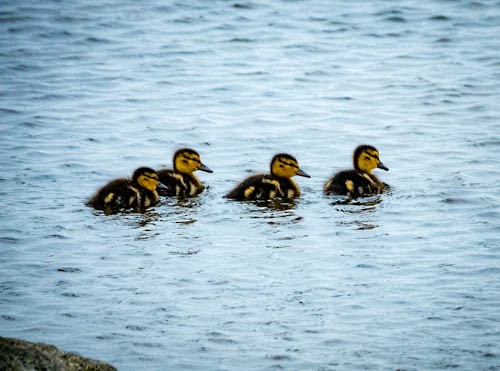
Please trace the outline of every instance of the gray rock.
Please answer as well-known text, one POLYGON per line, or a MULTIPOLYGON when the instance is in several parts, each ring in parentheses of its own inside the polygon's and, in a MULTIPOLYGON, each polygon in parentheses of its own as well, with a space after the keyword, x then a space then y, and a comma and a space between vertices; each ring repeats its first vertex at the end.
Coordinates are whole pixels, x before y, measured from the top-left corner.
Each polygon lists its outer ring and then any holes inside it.
POLYGON ((73 353, 68 353, 60 350, 54 346, 42 343, 34 343, 18 339, 0 337, 0 371, 36 371, 40 370, 49 371, 71 371, 75 370, 96 371, 116 371, 116 368, 106 363, 86 358, 73 353))

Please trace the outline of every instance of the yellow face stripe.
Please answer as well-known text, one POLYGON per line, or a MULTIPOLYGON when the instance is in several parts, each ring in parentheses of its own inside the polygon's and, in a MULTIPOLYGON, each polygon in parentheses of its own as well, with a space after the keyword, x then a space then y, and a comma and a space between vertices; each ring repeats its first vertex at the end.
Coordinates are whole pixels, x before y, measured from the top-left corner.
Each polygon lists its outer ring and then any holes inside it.
POLYGON ((358 158, 358 165, 361 170, 368 173, 372 173, 370 172, 377 167, 380 161, 379 159, 379 155, 378 151, 370 150, 368 149, 361 152, 358 158))
POLYGON ((158 177, 156 173, 145 173, 140 175, 137 181, 140 186, 151 191, 155 191, 158 185, 159 181, 158 177))
POLYGON ((182 152, 176 156, 175 161, 175 165, 176 169, 182 173, 192 174, 192 173, 200 168, 201 164, 200 157, 196 154, 191 153, 187 152, 182 152))
POLYGON ((277 157, 273 162, 271 167, 273 175, 286 178, 290 178, 296 175, 299 170, 299 167, 297 162, 291 159, 281 157, 277 157))

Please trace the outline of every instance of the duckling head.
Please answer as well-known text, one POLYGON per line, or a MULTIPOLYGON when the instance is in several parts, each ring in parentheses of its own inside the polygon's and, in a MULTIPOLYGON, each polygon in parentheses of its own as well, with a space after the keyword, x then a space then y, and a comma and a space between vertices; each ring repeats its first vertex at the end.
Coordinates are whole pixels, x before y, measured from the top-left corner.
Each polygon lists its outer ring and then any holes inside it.
POLYGON ((355 149, 353 157, 354 167, 357 169, 370 174, 373 169, 378 168, 388 171, 389 169, 381 162, 379 158, 379 154, 378 150, 374 147, 369 145, 360 145, 355 149))
POLYGON ((213 171, 201 162, 199 154, 195 151, 191 149, 185 148, 179 150, 175 152, 173 159, 174 167, 175 170, 182 173, 191 174, 195 171, 199 170, 207 172, 212 173, 213 171))
POLYGON ((295 158, 288 154, 282 153, 274 156, 271 161, 271 174, 277 177, 286 178, 290 178, 296 175, 305 177, 310 178, 310 175, 305 172, 299 168, 299 164, 295 158))
POLYGON ((162 185, 159 181, 156 171, 150 168, 142 167, 135 170, 132 178, 133 182, 150 191, 154 192, 160 184, 162 185))

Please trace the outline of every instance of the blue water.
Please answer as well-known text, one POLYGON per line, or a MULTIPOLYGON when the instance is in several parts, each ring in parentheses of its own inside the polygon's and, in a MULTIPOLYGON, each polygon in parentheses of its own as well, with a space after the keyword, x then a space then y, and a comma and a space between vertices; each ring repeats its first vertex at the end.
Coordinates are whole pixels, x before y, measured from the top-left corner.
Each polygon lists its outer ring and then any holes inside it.
POLYGON ((500 1, 256 1, 5 1, 0 2, 0 244, 0 335, 53 344, 65 350, 112 363, 121 370, 201 370, 270 369, 313 370, 394 369, 415 370, 445 369, 500 370, 500 195, 500 1), (170 165, 173 151, 184 146, 195 148, 214 173, 198 175, 209 188, 200 197, 186 201, 166 200, 146 213, 105 216, 83 205, 99 186, 116 177, 129 176, 136 167, 170 165), (298 178, 304 196, 294 205, 277 209, 229 201, 221 197, 248 174, 267 171, 271 157, 277 152, 291 152, 312 179, 298 178), (345 204, 341 198, 323 196, 321 186, 336 171, 350 167, 352 150, 362 142, 376 146, 390 172, 375 171, 392 189, 386 194, 345 204))

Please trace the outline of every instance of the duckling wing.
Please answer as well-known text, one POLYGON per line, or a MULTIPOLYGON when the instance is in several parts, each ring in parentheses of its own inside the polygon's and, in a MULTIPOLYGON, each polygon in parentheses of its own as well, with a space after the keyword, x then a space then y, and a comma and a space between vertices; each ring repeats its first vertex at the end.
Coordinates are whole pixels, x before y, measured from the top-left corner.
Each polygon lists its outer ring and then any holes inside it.
POLYGON ((154 205, 158 202, 159 198, 157 192, 153 192, 145 189, 141 189, 143 190, 140 190, 140 206, 141 210, 143 210, 149 207, 154 205))
POLYGON ((225 197, 238 200, 265 200, 272 199, 278 196, 282 196, 279 182, 270 176, 263 174, 257 174, 246 179, 229 192, 225 197))
POLYGON ((182 196, 190 197, 195 196, 201 193, 205 188, 199 179, 193 174, 183 174, 184 183, 186 186, 186 192, 187 193, 182 196))
POLYGON ((182 175, 178 173, 171 169, 163 169, 157 171, 158 176, 161 183, 165 185, 166 189, 159 189, 158 191, 159 195, 164 196, 177 196, 182 194, 187 191, 187 186, 182 175))

